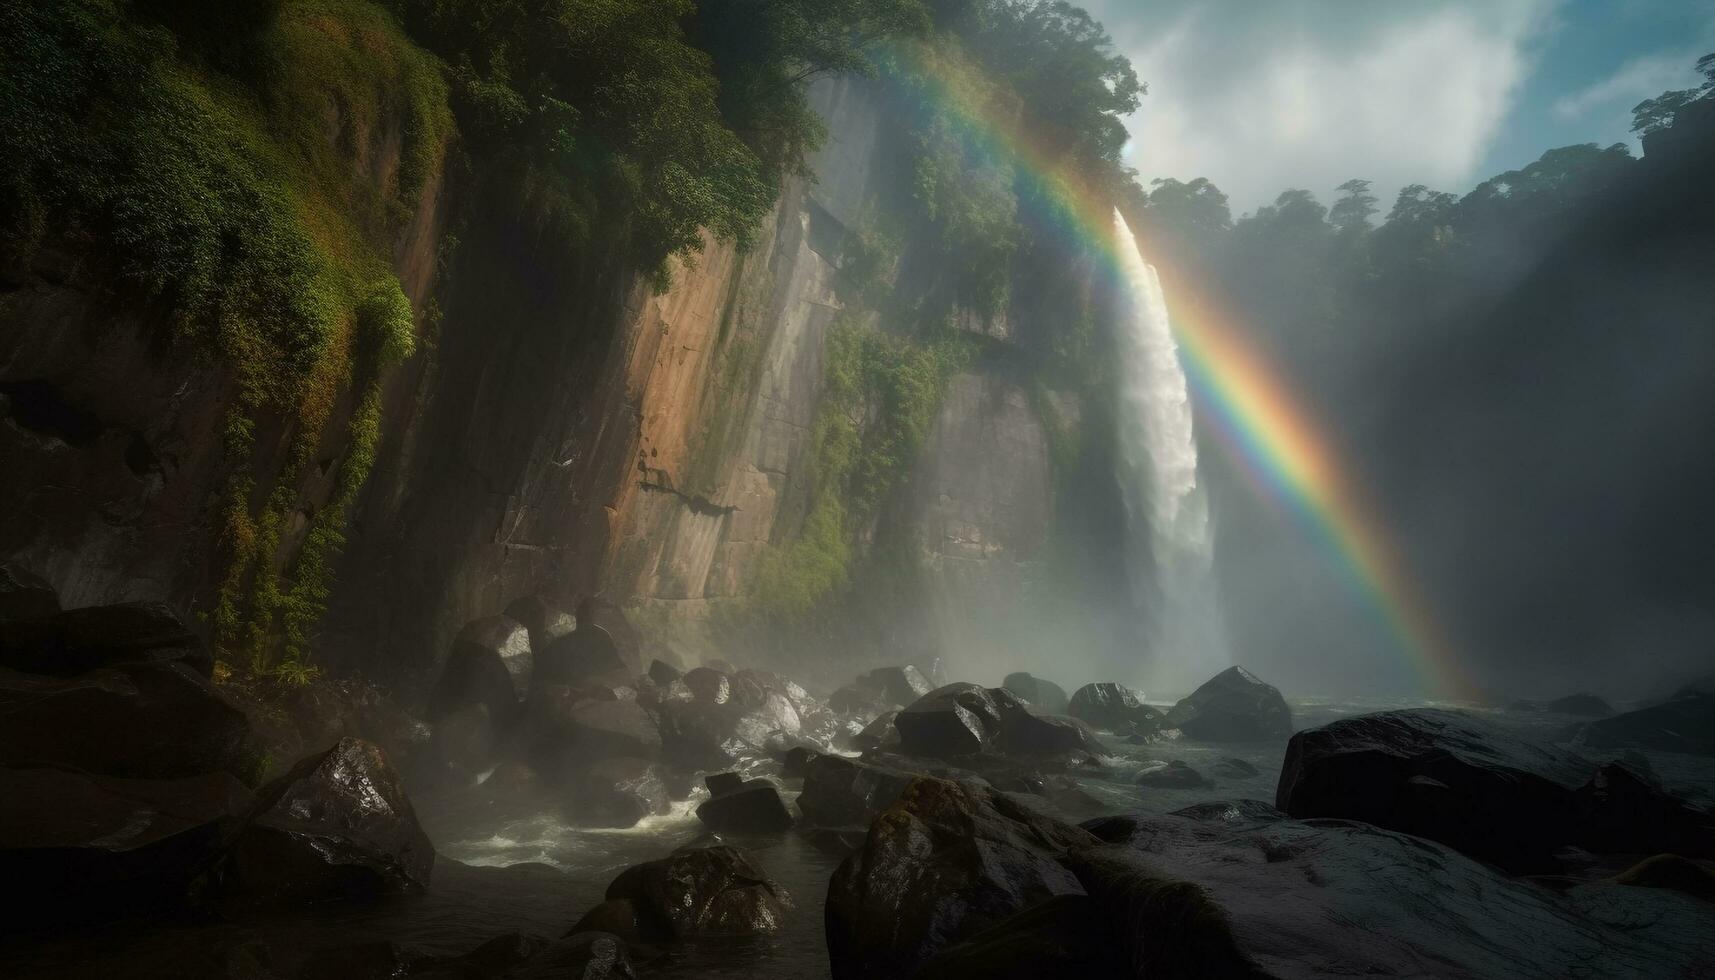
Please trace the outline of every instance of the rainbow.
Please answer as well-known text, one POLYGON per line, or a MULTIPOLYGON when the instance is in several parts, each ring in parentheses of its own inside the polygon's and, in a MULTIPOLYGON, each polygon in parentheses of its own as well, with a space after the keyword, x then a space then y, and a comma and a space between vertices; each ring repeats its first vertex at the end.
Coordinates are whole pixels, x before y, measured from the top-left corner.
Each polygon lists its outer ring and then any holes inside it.
MULTIPOLYGON (((1307 411, 1219 307, 1198 297, 1196 303, 1176 303, 1172 324, 1199 421, 1212 425, 1217 441, 1263 498, 1285 511, 1342 571, 1355 592, 1413 666, 1429 692, 1469 698, 1476 691, 1387 531, 1307 411)), ((1066 171, 1066 162, 1030 139, 1021 124, 987 102, 991 91, 955 53, 892 44, 879 51, 875 60, 883 80, 915 98, 925 111, 949 120, 968 151, 1013 169, 1050 221, 1100 259, 1118 277, 1125 225, 1110 199, 1087 190, 1066 171)), ((1181 277, 1172 277, 1182 300, 1188 286, 1181 277)))

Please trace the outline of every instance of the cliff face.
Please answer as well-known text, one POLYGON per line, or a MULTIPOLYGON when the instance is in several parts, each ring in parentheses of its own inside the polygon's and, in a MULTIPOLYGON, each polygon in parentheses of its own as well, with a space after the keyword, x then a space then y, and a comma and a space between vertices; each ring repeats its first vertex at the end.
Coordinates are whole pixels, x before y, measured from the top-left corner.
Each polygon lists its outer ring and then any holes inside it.
MULTIPOLYGON (((812 93, 831 135, 810 163, 816 179, 788 181, 768 224, 746 252, 714 241, 657 296, 606 255, 568 253, 540 231, 526 208, 465 199, 438 174, 396 248, 395 269, 419 312, 433 293, 445 315, 385 386, 377 460, 352 516, 333 594, 315 641, 318 659, 337 666, 406 673, 432 663, 464 621, 499 611, 516 595, 537 594, 568 607, 589 593, 630 605, 653 637, 694 657, 713 609, 744 596, 762 554, 799 534, 809 499, 807 456, 823 378, 825 336, 837 312, 841 253, 888 161, 887 123, 867 82, 820 82, 812 93), (450 199, 464 215, 454 249, 445 238, 450 199)), ((218 569, 210 501, 224 478, 216 423, 234 395, 230 377, 162 349, 159 328, 106 295, 103 275, 70 248, 47 251, 1 301, 0 376, 5 397, 2 552, 45 576, 74 604, 163 597, 194 613, 206 608, 218 569)), ((950 383, 927 446, 881 519, 911 543, 927 583, 922 610, 896 610, 921 654, 957 625, 1015 601, 1038 567, 1055 508, 1048 435, 1027 388, 978 365, 950 383)), ((384 127, 361 145, 353 166, 384 185, 398 155, 384 127)), ((311 468, 300 491, 301 513, 312 514, 331 494, 326 465, 311 468)), ((280 467, 287 431, 261 437, 258 470, 280 467)), ((873 526, 860 535, 859 551, 878 537, 873 526)))

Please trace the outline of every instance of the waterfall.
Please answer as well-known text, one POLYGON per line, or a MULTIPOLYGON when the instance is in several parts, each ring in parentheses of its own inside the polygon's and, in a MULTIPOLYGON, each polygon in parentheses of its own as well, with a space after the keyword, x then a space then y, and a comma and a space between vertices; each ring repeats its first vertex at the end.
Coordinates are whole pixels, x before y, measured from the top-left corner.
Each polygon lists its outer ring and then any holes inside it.
POLYGON ((1127 299, 1120 334, 1122 368, 1117 425, 1121 484, 1128 517, 1127 553, 1136 602, 1145 619, 1149 686, 1186 691, 1228 664, 1229 656, 1216 598, 1212 567, 1212 540, 1206 495, 1198 479, 1198 460, 1188 385, 1171 329, 1166 299, 1156 270, 1145 259, 1128 225, 1116 208, 1114 217, 1127 299))

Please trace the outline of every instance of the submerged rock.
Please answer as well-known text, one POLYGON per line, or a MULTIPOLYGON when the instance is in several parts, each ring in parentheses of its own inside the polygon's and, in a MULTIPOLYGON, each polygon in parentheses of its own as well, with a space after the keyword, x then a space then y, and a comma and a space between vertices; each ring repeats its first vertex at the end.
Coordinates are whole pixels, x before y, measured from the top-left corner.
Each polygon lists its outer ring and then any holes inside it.
POLYGON ((205 677, 182 662, 134 664, 97 670, 66 679, 0 670, 0 763, 40 763, 60 765, 108 775, 138 778, 170 778, 222 770, 249 779, 258 768, 257 747, 246 715, 222 697, 205 677))
POLYGON ((1234 666, 1218 674, 1176 705, 1167 714, 1167 724, 1180 730, 1189 738, 1205 741, 1254 741, 1288 737, 1293 732, 1290 709, 1278 690, 1242 667, 1234 666))
POLYGON ((1057 715, 1067 714, 1069 702, 1066 692, 1054 683, 1031 675, 1027 672, 1017 672, 1006 675, 1001 686, 1016 695, 1044 714, 1057 715))
POLYGON ((911 975, 944 946, 970 938, 1010 916, 1057 896, 1084 892, 1074 876, 1059 861, 1068 851, 1096 843, 1091 834, 1028 809, 1006 796, 934 778, 920 778, 910 783, 902 798, 876 818, 862 847, 846 858, 830 881, 826 910, 826 928, 830 960, 835 979, 911 975))
POLYGON ((0 768, 0 878, 14 898, 0 932, 13 928, 88 920, 129 911, 152 912, 184 900, 189 884, 214 863, 252 805, 252 795, 231 774, 213 773, 163 780, 124 779, 50 767, 0 768))
POLYGON ((1277 791, 1276 806, 1293 816, 1354 819, 1436 840, 1520 874, 1558 870, 1557 852, 1569 845, 1596 852, 1650 853, 1671 850, 1696 855, 1715 853, 1715 828, 1709 815, 1691 809, 1619 765, 1603 768, 1563 750, 1532 742, 1491 723, 1460 712, 1420 709, 1367 715, 1300 732, 1289 743, 1277 791))
POLYGON ((434 848, 421 828, 396 774, 376 745, 346 737, 328 751, 307 758, 259 792, 256 811, 236 839, 225 867, 225 883, 232 894, 256 903, 302 902, 367 896, 426 888, 435 859, 434 848))
POLYGON ((744 852, 727 845, 681 848, 666 858, 630 867, 613 880, 606 891, 606 900, 586 914, 570 931, 574 933, 617 926, 622 937, 661 941, 713 935, 751 935, 778 931, 792 902, 785 890, 766 876, 744 852))
POLYGON ((1131 726, 1132 733, 1146 733, 1159 727, 1163 713, 1143 703, 1141 693, 1123 685, 1111 682, 1098 682, 1084 685, 1073 694, 1068 703, 1067 713, 1099 729, 1118 731, 1124 726, 1131 726))
POLYGON ((698 806, 696 815, 709 829, 717 833, 775 833, 791 829, 794 822, 775 785, 767 779, 758 778, 745 781, 736 786, 723 785, 721 790, 698 806))
POLYGON ((1134 781, 1141 786, 1163 788, 1199 788, 1211 785, 1200 773, 1182 761, 1175 760, 1165 763, 1157 763, 1141 772, 1134 781))

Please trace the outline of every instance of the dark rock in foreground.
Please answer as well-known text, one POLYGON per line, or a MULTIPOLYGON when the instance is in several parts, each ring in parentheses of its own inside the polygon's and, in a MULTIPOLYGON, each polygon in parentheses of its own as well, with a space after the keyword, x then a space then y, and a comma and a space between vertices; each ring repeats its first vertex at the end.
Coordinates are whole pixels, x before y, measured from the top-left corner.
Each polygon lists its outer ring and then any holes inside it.
POLYGON ((69 677, 102 668, 134 664, 183 663, 205 679, 212 675, 213 658, 207 647, 166 604, 158 602, 136 602, 69 610, 40 618, 9 622, 0 616, 0 666, 29 673, 69 677))
POLYGON ((1579 728, 1575 739, 1582 744, 1598 748, 1636 747, 1692 754, 1715 755, 1715 694, 1689 692, 1664 703, 1587 723, 1579 728))
POLYGON ((843 862, 830 881, 826 910, 828 949, 835 979, 910 975, 946 945, 970 938, 1010 916, 1059 895, 1080 894, 1083 888, 1058 860, 1071 850, 1096 842, 1090 834, 1027 809, 1006 796, 932 778, 919 778, 910 784, 902 798, 876 818, 863 845, 843 862))
POLYGON ((505 980, 633 980, 637 975, 631 963, 626 944, 620 937, 605 932, 575 931, 503 974, 505 980))
POLYGON ((434 849, 421 827, 393 769, 376 746, 347 737, 328 751, 305 759, 258 794, 258 808, 235 842, 225 869, 226 886, 233 894, 253 903, 300 902, 359 897, 419 889, 427 886, 435 858, 434 849))
POLYGON ((61 608, 56 591, 44 580, 18 565, 8 562, 0 562, 0 623, 44 618, 58 613, 61 608))
POLYGON ((243 778, 252 777, 258 767, 251 729, 245 714, 224 700, 205 677, 182 662, 134 664, 92 671, 67 680, 0 669, 0 762, 56 764, 103 774, 135 778, 170 778, 222 770, 243 778))
POLYGON ((700 820, 715 833, 776 833, 790 829, 795 822, 780 796, 778 788, 770 781, 758 778, 749 780, 716 795, 699 805, 696 812, 700 820))
POLYGON ((744 852, 727 845, 681 848, 668 857, 627 868, 609 885, 605 901, 588 912, 571 930, 572 934, 593 930, 616 932, 623 937, 659 941, 709 935, 751 935, 778 930, 791 901, 784 889, 766 877, 744 852))
POLYGON ((1650 853, 1673 850, 1697 856, 1715 853, 1715 823, 1620 765, 1602 768, 1568 752, 1529 741, 1481 719, 1458 712, 1420 709, 1360 716, 1296 734, 1288 745, 1275 805, 1296 818, 1348 818, 1436 840, 1520 874, 1558 870, 1555 853, 1569 845, 1600 853, 1650 853))
POLYGON ((1021 698, 1044 714, 1063 715, 1068 713, 1068 697, 1065 691, 1053 682, 1035 677, 1027 672, 1016 672, 1005 676, 1002 687, 1021 698))
POLYGON ((958 943, 941 950, 913 975, 928 980, 1037 980, 1052 977, 1122 977, 1131 975, 1102 919, 1101 909, 1085 894, 1060 894, 1020 911, 958 943))
POLYGON ((1523 977, 1700 976, 1715 960, 1715 934, 1707 928, 1708 906, 1681 893, 1603 884, 1583 885, 1559 894, 1532 882, 1511 879, 1442 845, 1363 824, 1332 820, 1303 823, 1273 815, 1264 803, 1214 803, 1166 817, 1107 818, 1102 836, 1114 845, 1080 851, 1067 859, 1133 976, 1213 976, 1299 978, 1346 976, 1523 977))
POLYGON ((1181 730, 1187 737, 1204 741, 1256 741, 1288 737, 1293 732, 1290 709, 1279 691, 1242 667, 1234 666, 1223 671, 1176 704, 1167 714, 1167 724, 1181 730))
POLYGON ((1160 727, 1162 713, 1144 703, 1140 693, 1121 684, 1110 682, 1099 682, 1085 685, 1074 692, 1069 701, 1067 713, 1097 728, 1112 731, 1118 730, 1125 726, 1132 726, 1132 730, 1143 732, 1160 727))
POLYGON ((191 880, 211 867, 253 803, 250 793, 230 774, 213 773, 167 780, 122 779, 54 768, 0 768, 0 879, 14 899, 0 929, 85 920, 130 910, 155 911, 183 900, 191 880))

